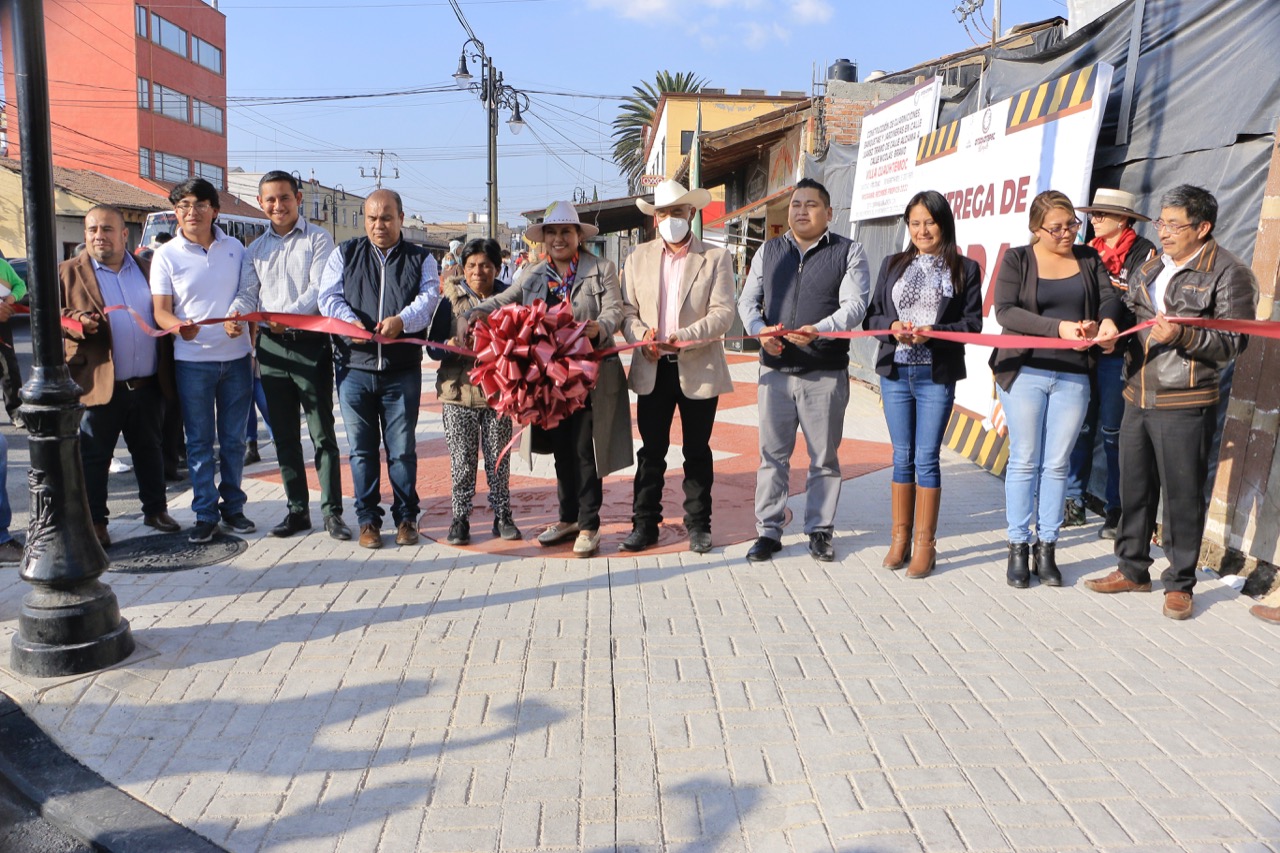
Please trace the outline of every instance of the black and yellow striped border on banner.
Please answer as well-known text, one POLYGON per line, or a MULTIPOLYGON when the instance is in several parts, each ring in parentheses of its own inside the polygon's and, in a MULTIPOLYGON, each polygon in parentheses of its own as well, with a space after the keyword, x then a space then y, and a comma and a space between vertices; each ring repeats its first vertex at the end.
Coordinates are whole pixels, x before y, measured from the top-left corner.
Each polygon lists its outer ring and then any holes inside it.
POLYGON ((956 120, 921 138, 918 145, 917 165, 931 161, 955 152, 958 144, 958 133, 960 120, 956 120))
POLYGON ((1007 131, 1011 133, 1031 128, 1080 111, 1090 108, 1097 77, 1097 66, 1089 66, 1022 92, 1013 98, 1007 121, 1007 131))
POLYGON ((961 454, 996 476, 1002 476, 1007 464, 1009 451, 1007 437, 983 428, 981 421, 958 409, 954 409, 944 435, 944 442, 947 447, 961 454))

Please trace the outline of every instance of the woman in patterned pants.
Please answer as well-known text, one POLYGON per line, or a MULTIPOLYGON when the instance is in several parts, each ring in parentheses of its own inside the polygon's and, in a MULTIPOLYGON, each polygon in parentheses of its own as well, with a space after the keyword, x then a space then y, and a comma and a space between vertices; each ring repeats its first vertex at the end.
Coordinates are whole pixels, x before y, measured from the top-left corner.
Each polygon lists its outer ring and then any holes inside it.
MULTIPOLYGON (((482 446, 489 493, 489 503, 494 515, 493 535, 509 540, 522 538, 512 519, 509 488, 509 456, 496 461, 512 437, 512 424, 509 418, 497 415, 489 406, 482 391, 470 382, 468 375, 474 364, 474 358, 443 352, 437 374, 437 394, 443 406, 444 427, 451 458, 453 519, 447 537, 449 544, 464 545, 470 542, 470 518, 476 487, 478 456, 482 446)), ((494 239, 472 239, 461 248, 454 275, 441 284, 442 298, 436 311, 445 313, 433 320, 431 338, 455 345, 465 345, 466 313, 495 292, 497 270, 501 267, 501 249, 494 239)))

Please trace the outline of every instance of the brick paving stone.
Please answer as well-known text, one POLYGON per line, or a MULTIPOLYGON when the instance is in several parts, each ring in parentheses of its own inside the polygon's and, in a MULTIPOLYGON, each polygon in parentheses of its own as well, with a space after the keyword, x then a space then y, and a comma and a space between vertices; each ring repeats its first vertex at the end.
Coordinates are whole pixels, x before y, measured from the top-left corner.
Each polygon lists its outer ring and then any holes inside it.
MULTIPOLYGON (((1003 585, 1002 483, 949 451, 943 454, 949 492, 969 499, 944 501, 940 571, 920 585, 878 567, 887 539, 887 470, 846 483, 837 520, 838 563, 814 564, 794 521, 776 561, 748 565, 742 543, 704 557, 684 553, 571 560, 560 554, 501 559, 433 544, 369 554, 319 535, 280 541, 258 535, 236 560, 195 573, 110 578, 137 637, 158 655, 36 693, 0 670, 0 684, 68 750, 117 785, 235 851, 432 850, 678 851, 1117 850, 1250 851, 1280 846, 1280 820, 1269 794, 1280 781, 1280 708, 1264 629, 1228 594, 1186 626, 1161 618, 1156 596, 1099 597, 1078 589, 1013 591, 1003 585)), ((1110 567, 1109 550, 1085 530, 1059 544, 1063 565, 1092 576, 1110 567)), ((845 422, 850 438, 887 435, 875 395, 855 388, 845 422)), ((278 484, 251 478, 245 485, 257 516, 284 510, 278 484)), ((0 604, 14 612, 25 585, 0 577, 0 604)), ((753 405, 721 411, 725 424, 753 424, 753 405)), ((439 414, 426 407, 420 437, 440 435, 439 414)), ((733 365, 750 384, 753 365, 733 365)))

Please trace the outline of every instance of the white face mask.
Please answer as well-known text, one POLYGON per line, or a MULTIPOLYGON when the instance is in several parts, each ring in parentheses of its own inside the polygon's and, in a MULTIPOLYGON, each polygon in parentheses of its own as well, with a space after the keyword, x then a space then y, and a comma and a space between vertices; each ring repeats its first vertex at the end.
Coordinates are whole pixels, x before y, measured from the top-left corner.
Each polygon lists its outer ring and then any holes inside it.
POLYGON ((658 222, 657 229, 661 237, 669 243, 679 244, 688 236, 690 229, 689 219, 674 217, 669 217, 658 222))

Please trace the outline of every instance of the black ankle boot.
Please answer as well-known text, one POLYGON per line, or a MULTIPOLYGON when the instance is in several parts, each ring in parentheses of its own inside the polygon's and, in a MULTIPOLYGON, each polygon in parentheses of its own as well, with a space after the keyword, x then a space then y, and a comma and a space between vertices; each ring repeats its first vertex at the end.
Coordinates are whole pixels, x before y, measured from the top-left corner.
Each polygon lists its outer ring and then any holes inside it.
POLYGON ((1037 542, 1034 548, 1033 560, 1034 564, 1034 570, 1043 585, 1058 587, 1062 586, 1062 576, 1056 564, 1055 551, 1055 542, 1037 542))
POLYGON ((1016 588, 1024 589, 1029 587, 1030 579, 1029 556, 1029 543, 1012 543, 1008 545, 1009 552, 1008 556, 1007 579, 1008 584, 1016 588))

